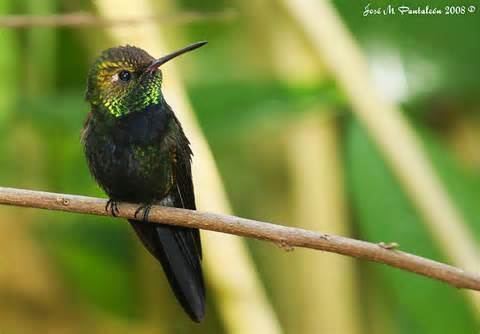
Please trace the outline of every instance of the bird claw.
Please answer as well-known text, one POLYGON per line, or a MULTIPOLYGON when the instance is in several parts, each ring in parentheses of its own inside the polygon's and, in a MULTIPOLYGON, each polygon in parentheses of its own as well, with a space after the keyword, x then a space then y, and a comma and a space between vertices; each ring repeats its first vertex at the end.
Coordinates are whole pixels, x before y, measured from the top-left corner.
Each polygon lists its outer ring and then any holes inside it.
POLYGON ((143 212, 142 217, 142 221, 144 222, 148 222, 148 216, 150 212, 152 206, 149 204, 146 204, 139 206, 136 210, 133 217, 137 218, 137 216, 142 210, 143 212))
POLYGON ((119 212, 118 206, 118 202, 112 199, 109 199, 106 204, 105 206, 105 210, 106 212, 110 212, 113 217, 117 217, 117 215, 119 212))

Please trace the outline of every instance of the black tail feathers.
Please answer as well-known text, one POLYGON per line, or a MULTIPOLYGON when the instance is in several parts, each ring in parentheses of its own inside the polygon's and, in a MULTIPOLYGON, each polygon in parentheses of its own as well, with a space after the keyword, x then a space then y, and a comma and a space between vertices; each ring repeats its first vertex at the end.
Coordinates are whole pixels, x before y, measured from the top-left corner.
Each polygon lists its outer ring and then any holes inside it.
POLYGON ((129 220, 134 229, 144 245, 157 260, 161 263, 167 278, 174 293, 183 308, 193 321, 199 322, 204 318, 205 312, 205 289, 201 266, 200 264, 201 252, 198 241, 195 240, 195 230, 187 228, 167 226, 156 224, 151 224, 133 220, 129 220))

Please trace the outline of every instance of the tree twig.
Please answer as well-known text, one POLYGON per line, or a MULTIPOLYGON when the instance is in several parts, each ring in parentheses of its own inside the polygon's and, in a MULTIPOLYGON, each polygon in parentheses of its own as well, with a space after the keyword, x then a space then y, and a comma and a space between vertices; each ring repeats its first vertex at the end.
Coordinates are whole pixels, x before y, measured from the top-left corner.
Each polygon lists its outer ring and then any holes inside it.
MULTIPOLYGON (((339 236, 297 228, 289 227, 232 216, 196 211, 158 206, 153 206, 149 214, 149 222, 154 223, 159 223, 196 228, 270 241, 287 250, 297 247, 308 248, 341 254, 384 264, 442 281, 456 287, 480 291, 480 275, 463 271, 455 267, 397 250, 393 247, 386 247, 383 243, 377 244, 339 236)), ((0 187, 0 204, 88 214, 103 216, 110 215, 105 210, 106 200, 97 198, 66 194, 53 193, 20 189, 0 187)), ((120 203, 118 217, 133 219, 139 204, 120 203)))
POLYGON ((157 16, 159 15, 145 16, 134 16, 121 19, 109 20, 89 13, 79 12, 55 15, 16 15, 0 16, 0 27, 9 28, 44 27, 107 27, 117 25, 133 25, 155 20, 161 23, 172 23, 181 24, 205 21, 226 21, 232 19, 236 14, 235 10, 229 9, 217 12, 185 12, 178 14, 157 16))

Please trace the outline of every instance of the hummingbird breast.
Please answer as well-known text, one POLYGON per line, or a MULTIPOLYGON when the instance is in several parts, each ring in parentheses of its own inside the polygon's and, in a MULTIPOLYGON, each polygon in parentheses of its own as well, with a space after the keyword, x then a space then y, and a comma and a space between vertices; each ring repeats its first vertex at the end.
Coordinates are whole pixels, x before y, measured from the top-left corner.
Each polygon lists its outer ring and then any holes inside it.
POLYGON ((168 131, 169 120, 168 115, 159 111, 148 110, 129 114, 119 119, 113 120, 112 124, 107 125, 99 119, 92 115, 87 122, 83 137, 86 156, 89 167, 93 175, 99 184, 112 199, 147 203, 156 200, 160 200, 167 195, 174 183, 174 177, 172 162, 175 152, 175 146, 173 141, 169 140, 168 131))

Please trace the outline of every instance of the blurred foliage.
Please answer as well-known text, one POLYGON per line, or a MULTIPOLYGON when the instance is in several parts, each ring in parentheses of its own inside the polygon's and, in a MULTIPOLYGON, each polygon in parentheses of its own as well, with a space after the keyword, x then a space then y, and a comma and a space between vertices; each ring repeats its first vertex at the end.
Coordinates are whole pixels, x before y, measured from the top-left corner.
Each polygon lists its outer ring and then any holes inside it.
MULTIPOLYGON (((421 220, 384 162, 376 149, 368 138, 368 134, 355 122, 351 122, 348 129, 346 144, 346 158, 347 172, 350 178, 352 201, 355 211, 358 215, 358 221, 362 238, 376 242, 396 240, 402 249, 409 250, 416 254, 441 261, 446 261, 439 249, 434 245, 427 229, 421 224, 421 220)), ((464 333, 474 333, 475 322, 463 298, 459 293, 444 284, 436 282, 432 283, 428 279, 417 277, 408 278, 409 274, 383 267, 379 269, 386 279, 393 294, 393 302, 401 319, 402 332, 450 333, 453 327, 464 333), (435 307, 431 308, 434 300, 435 307), (434 316, 436 321, 431 321, 434 316)), ((442 166, 444 173, 453 173, 442 166)))
MULTIPOLYGON (((231 22, 194 23, 180 27, 188 40, 207 39, 210 46, 183 61, 182 75, 186 80, 189 96, 217 161, 236 214, 293 225, 291 209, 288 202, 291 189, 283 148, 289 122, 303 117, 302 111, 318 106, 327 107, 341 126, 342 154, 352 226, 359 238, 375 242, 399 242, 401 249, 441 261, 447 260, 442 250, 437 247, 411 202, 363 127, 349 113, 348 102, 337 88, 333 78, 306 85, 293 85, 277 78, 270 70, 268 56, 255 53, 257 45, 249 25, 249 16, 239 9, 238 17, 231 22)), ((0 184, 51 191, 103 196, 88 173, 79 139, 81 128, 89 106, 83 100, 86 71, 105 36, 95 29, 61 29, 12 30, 0 29, 2 79, 0 83, 0 160, 2 168, 0 184)), ((418 94, 413 90, 403 102, 406 111, 434 167, 472 232, 480 241, 480 171, 461 158, 447 135, 457 120, 473 115, 469 120, 480 127, 478 89, 480 85, 480 44, 475 42, 480 26, 479 14, 457 17, 361 16, 366 3, 338 0, 334 4, 368 56, 375 50, 385 50, 400 57, 407 71, 435 71, 436 81, 418 94), (449 113, 441 112, 448 103, 449 113)), ((63 283, 85 311, 120 319, 133 328, 142 321, 142 300, 140 291, 144 280, 138 268, 137 246, 127 225, 115 219, 33 211, 21 221, 1 221, 2 233, 8 233, 9 224, 26 224, 26 233, 38 241, 39 251, 46 253, 63 283)), ((395 333, 472 333, 479 329, 476 316, 461 292, 443 284, 387 267, 368 265, 369 275, 359 275, 359 279, 372 276, 378 284, 361 281, 385 300, 395 333)), ((309 287, 297 286, 293 277, 284 274, 289 256, 264 243, 248 241, 268 294, 287 332, 295 333, 291 321, 303 311, 293 307, 284 296, 309 287), (279 291, 279 286, 290 286, 289 291, 279 291)), ((22 3, 0 0, 0 13, 46 13, 92 9, 88 1, 50 1, 42 6, 32 0, 22 3)), ((200 3, 190 0, 178 2, 178 10, 220 10, 232 5, 225 1, 211 0, 200 3)), ((218 332, 221 325, 212 321, 197 331, 206 333, 218 332)), ((165 306, 174 303, 173 295, 157 301, 165 306)), ((189 328, 181 323, 173 327, 179 334, 189 328)), ((378 6, 402 3, 398 1, 377 1, 378 6)), ((210 313, 215 315, 215 300, 209 300, 210 313)), ((365 319, 370 310, 359 309, 358 313, 365 319)), ((407 76, 408 82, 415 86, 416 76, 407 76)), ((444 0, 436 2, 437 7, 452 4, 444 0)), ((10 262, 15 264, 15 254, 6 254, 10 262)), ((414 5, 423 6, 432 2, 419 0, 414 5)), ((370 295, 362 295, 367 306, 370 295)))
POLYGON ((471 73, 478 73, 480 69, 477 57, 480 52, 480 44, 472 42, 474 38, 473 32, 480 30, 480 21, 478 17, 478 4, 474 2, 454 2, 443 0, 433 2, 426 0, 409 1, 393 0, 381 0, 370 3, 370 8, 408 6, 413 9, 419 7, 423 8, 427 6, 444 10, 446 6, 477 5, 475 14, 459 15, 397 15, 379 15, 364 17, 363 13, 369 1, 360 1, 353 3, 347 0, 336 0, 335 3, 346 23, 362 44, 366 47, 378 44, 382 47, 392 49, 399 54, 411 70, 422 70, 421 66, 433 67, 435 72, 439 74, 438 86, 431 90, 427 90, 427 96, 435 93, 467 95, 464 93, 475 94, 478 90, 478 78, 471 73))

